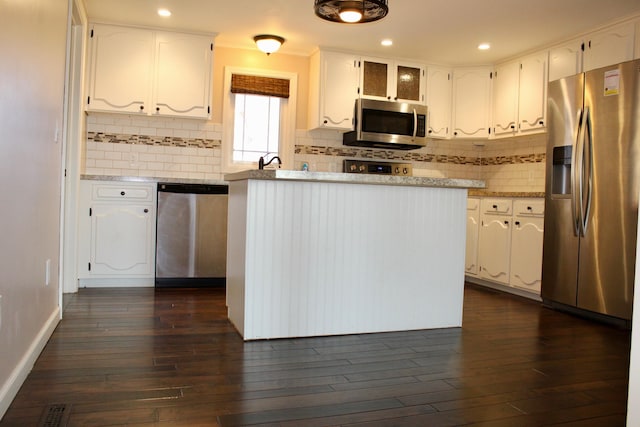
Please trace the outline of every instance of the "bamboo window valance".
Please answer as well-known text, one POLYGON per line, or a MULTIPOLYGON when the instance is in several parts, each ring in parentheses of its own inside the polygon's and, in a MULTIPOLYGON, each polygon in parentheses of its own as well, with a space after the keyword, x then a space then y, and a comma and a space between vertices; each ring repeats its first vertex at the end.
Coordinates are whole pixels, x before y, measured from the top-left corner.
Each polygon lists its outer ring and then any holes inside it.
POLYGON ((234 74, 233 73, 231 81, 231 92, 233 93, 252 94, 285 98, 289 98, 289 79, 283 79, 259 76, 234 74))

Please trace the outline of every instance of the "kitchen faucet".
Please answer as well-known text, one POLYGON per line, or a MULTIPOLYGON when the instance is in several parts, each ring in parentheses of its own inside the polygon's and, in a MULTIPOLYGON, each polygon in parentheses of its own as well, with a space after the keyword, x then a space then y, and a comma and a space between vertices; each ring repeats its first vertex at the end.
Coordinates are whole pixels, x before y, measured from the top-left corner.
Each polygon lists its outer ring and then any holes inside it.
POLYGON ((275 160, 277 160, 278 166, 278 168, 280 168, 282 163, 280 158, 277 156, 272 157, 266 164, 265 161, 264 157, 268 156, 268 152, 265 156, 261 156, 259 159, 258 166, 259 166, 259 170, 263 170, 264 166, 268 166, 270 164, 275 160))

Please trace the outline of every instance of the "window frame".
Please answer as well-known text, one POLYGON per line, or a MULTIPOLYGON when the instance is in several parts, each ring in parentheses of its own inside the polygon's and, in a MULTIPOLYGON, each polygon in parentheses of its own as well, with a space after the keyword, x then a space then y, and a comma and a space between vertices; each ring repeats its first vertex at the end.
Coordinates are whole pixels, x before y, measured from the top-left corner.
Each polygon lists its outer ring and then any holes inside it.
POLYGON ((257 162, 233 161, 234 126, 235 112, 234 94, 231 93, 231 75, 236 74, 251 75, 285 79, 289 79, 289 97, 281 105, 279 155, 284 169, 293 169, 296 128, 297 98, 297 73, 286 72, 273 70, 247 68, 226 66, 224 70, 223 95, 222 164, 222 173, 229 173, 238 172, 244 170, 257 168, 257 162))

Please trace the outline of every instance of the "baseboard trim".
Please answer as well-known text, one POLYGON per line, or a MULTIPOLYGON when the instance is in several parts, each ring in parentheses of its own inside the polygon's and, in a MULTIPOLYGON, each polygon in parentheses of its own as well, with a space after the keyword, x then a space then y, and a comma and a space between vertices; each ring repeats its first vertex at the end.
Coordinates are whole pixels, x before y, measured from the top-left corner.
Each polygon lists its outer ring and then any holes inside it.
POLYGON ((24 382, 31 371, 37 359, 44 348, 60 320, 60 308, 56 307, 35 338, 22 358, 0 390, 0 420, 1 420, 24 382))
POLYGON ((521 289, 510 286, 492 282, 476 277, 465 275, 465 281, 476 285, 481 286, 487 287, 495 290, 503 292, 508 293, 540 302, 542 301, 540 295, 521 289))

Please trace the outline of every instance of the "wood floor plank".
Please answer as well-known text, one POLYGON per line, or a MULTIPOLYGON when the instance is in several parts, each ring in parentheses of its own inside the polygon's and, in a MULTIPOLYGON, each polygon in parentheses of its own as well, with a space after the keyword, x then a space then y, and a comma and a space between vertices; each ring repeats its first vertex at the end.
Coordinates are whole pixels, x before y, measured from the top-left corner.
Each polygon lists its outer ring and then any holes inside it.
POLYGON ((76 294, 64 296, 65 315, 0 423, 0 427, 36 425, 43 410, 55 403, 70 404, 69 426, 227 426, 244 425, 269 426, 462 426, 624 426, 630 343, 630 332, 543 308, 536 302, 470 285, 465 290, 463 327, 386 333, 243 342, 226 317, 224 289, 82 289, 76 294))

